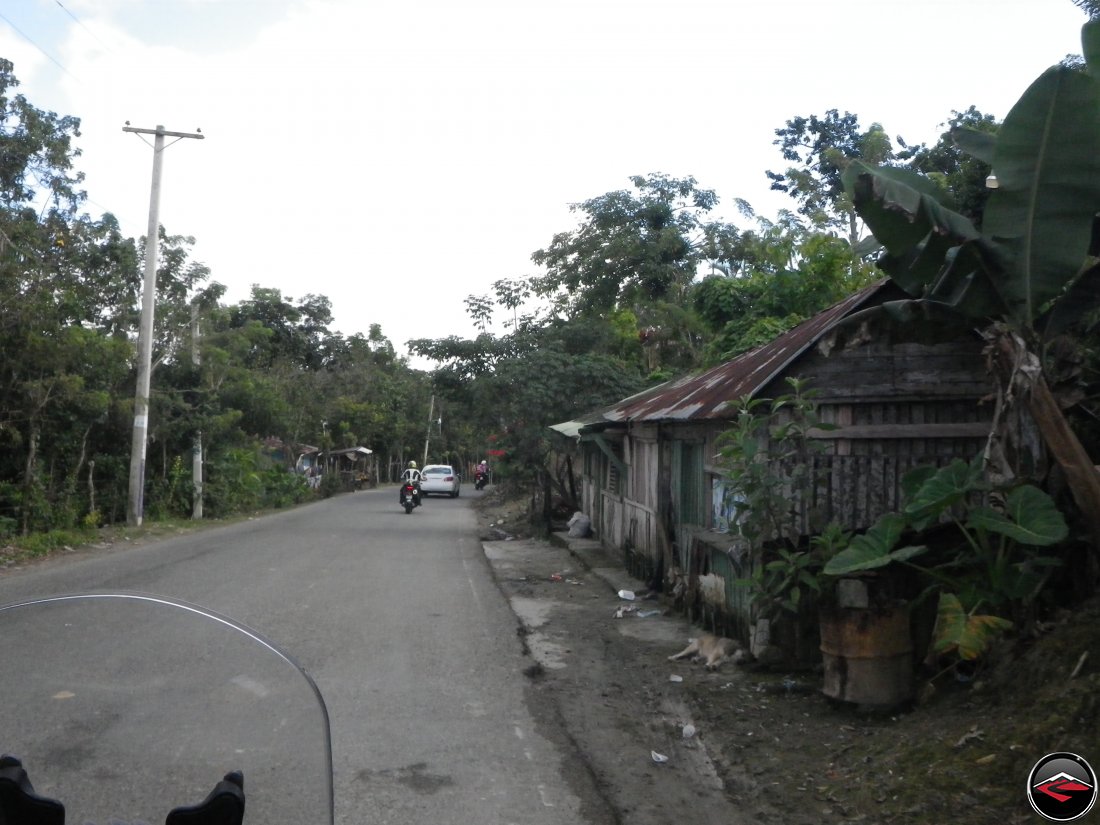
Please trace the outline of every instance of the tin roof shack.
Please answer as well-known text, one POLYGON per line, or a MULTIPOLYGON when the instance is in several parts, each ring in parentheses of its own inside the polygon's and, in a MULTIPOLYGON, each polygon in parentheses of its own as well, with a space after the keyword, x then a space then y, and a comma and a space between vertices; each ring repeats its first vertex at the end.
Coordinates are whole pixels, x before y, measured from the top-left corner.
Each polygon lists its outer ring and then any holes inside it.
POLYGON ((746 639, 751 620, 750 593, 738 580, 749 577, 756 562, 726 532, 729 516, 720 469, 715 465, 718 435, 729 428, 742 397, 773 398, 790 393, 785 378, 799 377, 817 392, 818 416, 838 429, 816 432, 826 447, 815 460, 827 481, 800 508, 806 523, 811 508, 851 530, 869 527, 878 516, 899 506, 901 476, 916 466, 973 458, 982 449, 990 429, 992 405, 980 403, 992 389, 982 354, 983 341, 974 333, 936 339, 915 325, 890 326, 873 320, 845 325, 844 320, 861 310, 905 296, 888 281, 861 290, 771 342, 707 371, 668 382, 556 430, 575 429, 583 451, 582 501, 597 536, 608 547, 622 550, 626 566, 640 578, 671 585, 678 574, 691 595, 686 605, 715 630, 746 639))
POLYGON ((370 457, 374 452, 368 448, 359 446, 357 447, 333 450, 328 453, 328 470, 339 473, 341 487, 346 490, 359 489, 368 484, 371 477, 370 457))
POLYGON ((362 446, 330 450, 326 451, 317 447, 304 447, 296 462, 295 470, 316 479, 330 472, 338 478, 337 487, 344 490, 360 489, 364 486, 374 486, 377 478, 376 467, 371 467, 371 457, 374 451, 362 446))

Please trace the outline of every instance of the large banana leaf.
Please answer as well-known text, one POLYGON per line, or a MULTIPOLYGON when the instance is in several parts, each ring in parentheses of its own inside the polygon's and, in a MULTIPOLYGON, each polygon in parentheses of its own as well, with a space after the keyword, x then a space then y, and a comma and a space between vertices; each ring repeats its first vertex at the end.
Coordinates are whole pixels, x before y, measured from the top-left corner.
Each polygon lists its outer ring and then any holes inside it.
MULTIPOLYGON (((991 152, 999 187, 989 198, 983 221, 984 236, 969 220, 947 207, 930 180, 904 169, 876 168, 853 161, 843 177, 856 209, 886 251, 878 264, 910 295, 949 305, 970 318, 1007 317, 1032 327, 1040 312, 1076 278, 1089 253, 1095 218, 1100 208, 1100 82, 1085 72, 1058 65, 1041 75, 1011 110, 994 142, 971 134, 959 137, 981 156, 991 152)), ((1100 50, 1100 30, 1091 31, 1100 50)))
POLYGON ((954 142, 963 152, 987 164, 992 166, 996 143, 996 134, 967 127, 957 127, 951 130, 951 135, 954 142))
POLYGON ((877 263, 900 287, 913 296, 948 305, 963 315, 978 318, 996 317, 1004 310, 1003 271, 1008 262, 1004 252, 980 233, 970 220, 946 206, 936 186, 926 178, 908 170, 893 168, 874 168, 856 160, 845 169, 844 181, 857 211, 886 251, 877 263))
POLYGON ((1080 271, 1090 246, 1093 222, 1100 205, 1100 83, 1086 72, 1058 65, 1046 71, 1027 90, 1005 119, 997 137, 993 167, 1000 186, 990 197, 984 214, 983 229, 995 242, 1011 251, 1011 267, 1006 271, 1003 292, 1007 300, 1007 314, 1030 327, 1046 303, 1059 295, 1080 271))
POLYGON ((1100 308, 1100 263, 1095 263, 1085 270, 1052 306, 1049 312, 1041 318, 1038 326, 1042 331, 1042 337, 1046 340, 1050 340, 1070 329, 1077 322, 1100 308))
POLYGON ((1100 19, 1091 19, 1084 24, 1082 31, 1082 40, 1083 52, 1089 72, 1095 76, 1100 77, 1100 19))

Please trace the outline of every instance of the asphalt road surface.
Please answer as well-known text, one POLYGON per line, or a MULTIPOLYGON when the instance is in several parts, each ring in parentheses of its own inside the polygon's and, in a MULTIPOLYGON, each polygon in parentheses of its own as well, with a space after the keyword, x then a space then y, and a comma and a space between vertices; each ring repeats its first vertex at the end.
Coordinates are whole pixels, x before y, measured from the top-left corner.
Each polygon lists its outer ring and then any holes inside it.
MULTIPOLYGON (((493 580, 477 534, 469 497, 478 495, 468 485, 459 499, 433 497, 409 516, 398 507, 396 487, 363 491, 235 525, 214 528, 143 546, 48 562, 0 576, 0 604, 63 593, 118 590, 157 594, 205 606, 257 629, 286 650, 312 675, 324 696, 331 720, 336 823, 605 823, 615 821, 567 740, 557 733, 551 710, 527 701, 529 685, 522 671, 530 664, 516 640, 516 619, 493 580)), ((84 664, 73 664, 75 688, 50 694, 54 701, 77 701, 98 682, 87 670, 137 685, 140 671, 160 673, 181 660, 208 684, 240 669, 218 669, 213 660, 243 656, 213 640, 190 648, 166 632, 160 652, 140 662, 126 633, 139 632, 144 640, 161 638, 157 621, 88 621, 79 629, 84 664)), ((51 767, 87 762, 108 744, 118 708, 94 719, 54 720, 51 767)), ((46 659, 62 658, 33 631, 4 636, 5 678, 29 685, 46 659), (24 661, 19 677, 7 662, 24 661)), ((299 745, 285 754, 285 775, 291 784, 316 763, 316 751, 282 709, 267 720, 299 745)), ((203 724, 224 734, 238 725, 175 695, 162 714, 198 714, 187 740, 202 740, 203 724)), ((8 704, 0 721, 0 752, 4 752, 4 719, 31 717, 8 704)), ((238 673, 236 687, 262 692, 267 688, 238 673)), ((157 719, 149 719, 144 741, 154 742, 157 719)), ((215 696, 205 706, 219 708, 223 701, 215 696)))

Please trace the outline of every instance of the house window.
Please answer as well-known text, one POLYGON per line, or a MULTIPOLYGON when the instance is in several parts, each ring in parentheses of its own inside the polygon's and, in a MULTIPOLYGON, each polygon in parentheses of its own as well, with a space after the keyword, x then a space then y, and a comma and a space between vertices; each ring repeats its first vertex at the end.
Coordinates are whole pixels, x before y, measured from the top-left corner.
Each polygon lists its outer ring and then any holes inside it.
POLYGON ((605 486, 606 492, 613 495, 620 496, 624 493, 627 481, 623 474, 623 460, 624 448, 622 442, 605 442, 606 451, 601 456, 606 472, 604 476, 606 481, 605 486), (618 460, 612 460, 612 455, 618 460))

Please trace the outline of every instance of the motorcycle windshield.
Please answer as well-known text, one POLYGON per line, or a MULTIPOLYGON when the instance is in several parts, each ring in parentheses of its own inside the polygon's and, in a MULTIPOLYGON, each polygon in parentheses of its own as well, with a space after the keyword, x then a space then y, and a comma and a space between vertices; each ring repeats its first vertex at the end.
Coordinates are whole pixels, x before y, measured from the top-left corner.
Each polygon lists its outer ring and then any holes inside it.
MULTIPOLYGON (((18 758, 36 794, 63 803, 65 823, 163 823, 172 809, 200 804, 227 774, 238 770, 243 776, 246 824, 333 823, 331 752, 327 711, 314 682, 289 656, 259 634, 227 618, 198 607, 156 596, 113 593, 61 596, 0 607, 0 753, 18 758)), ((5 825, 25 825, 10 816, 5 825)))

